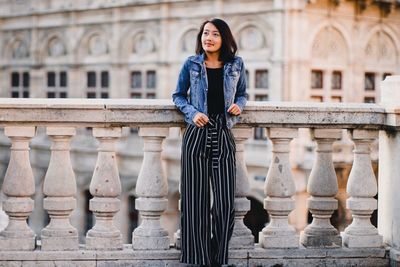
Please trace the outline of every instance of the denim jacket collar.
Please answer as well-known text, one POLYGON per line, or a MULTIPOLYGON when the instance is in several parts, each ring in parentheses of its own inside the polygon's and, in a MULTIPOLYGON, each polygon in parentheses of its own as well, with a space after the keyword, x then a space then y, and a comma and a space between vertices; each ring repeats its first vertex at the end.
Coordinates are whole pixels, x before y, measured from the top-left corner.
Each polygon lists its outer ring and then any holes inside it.
MULTIPOLYGON (((205 54, 203 53, 196 55, 193 57, 191 57, 191 61, 192 61, 201 65, 204 64, 205 58, 205 54)), ((227 66, 232 64, 232 61, 229 61, 224 63, 226 69, 227 66)))
POLYGON ((190 58, 190 60, 196 63, 203 64, 205 60, 205 54, 203 53, 196 55, 195 56, 190 58))

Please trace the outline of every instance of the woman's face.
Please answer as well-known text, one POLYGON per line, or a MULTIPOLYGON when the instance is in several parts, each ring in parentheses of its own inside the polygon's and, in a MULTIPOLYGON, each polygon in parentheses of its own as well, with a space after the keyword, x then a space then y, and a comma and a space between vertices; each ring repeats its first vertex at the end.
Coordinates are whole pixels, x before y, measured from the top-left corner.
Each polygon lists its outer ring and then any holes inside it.
POLYGON ((222 39, 220 34, 218 30, 211 22, 205 24, 202 35, 201 40, 202 43, 202 47, 205 52, 212 53, 219 52, 220 49, 222 45, 222 39))

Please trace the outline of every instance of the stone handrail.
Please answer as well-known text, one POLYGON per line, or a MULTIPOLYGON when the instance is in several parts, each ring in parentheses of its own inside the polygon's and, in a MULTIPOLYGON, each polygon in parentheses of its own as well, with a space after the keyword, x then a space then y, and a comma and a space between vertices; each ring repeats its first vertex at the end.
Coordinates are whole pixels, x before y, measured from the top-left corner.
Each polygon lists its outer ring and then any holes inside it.
MULTIPOLYGON (((381 255, 384 245, 388 245, 392 261, 400 261, 400 205, 400 200, 395 188, 400 188, 400 136, 397 132, 400 128, 400 105, 393 96, 388 97, 392 89, 400 89, 400 77, 391 77, 382 84, 382 104, 351 104, 249 102, 239 124, 233 129, 237 145, 237 180, 235 206, 235 226, 230 245, 232 250, 246 249, 239 258, 247 260, 247 266, 254 266, 258 258, 271 258, 268 253, 282 249, 308 248, 295 253, 300 259, 312 249, 346 248, 356 249, 357 253, 366 249, 381 255), (251 208, 248 200, 249 184, 243 153, 244 143, 251 135, 251 127, 265 127, 272 144, 272 159, 265 183, 265 193, 264 208, 270 213, 271 221, 259 234, 260 244, 255 244, 251 233, 243 223, 243 217, 251 208), (295 192, 289 164, 290 141, 297 136, 297 128, 310 128, 312 137, 316 142, 316 158, 310 175, 307 190, 310 195, 307 205, 313 217, 312 221, 299 236, 288 222, 288 216, 294 207, 293 196, 295 192), (340 137, 343 129, 347 129, 355 145, 353 167, 349 176, 347 208, 352 211, 353 221, 342 234, 330 224, 330 218, 338 204, 335 198, 338 188, 332 157, 332 143, 340 137), (379 189, 371 165, 369 145, 379 134, 380 153, 379 170, 379 189), (371 213, 379 206, 379 224, 377 230, 370 222, 371 213), (374 197, 379 190, 380 199, 378 204, 374 197)), ((29 159, 29 141, 35 134, 35 126, 45 126, 52 141, 50 164, 44 180, 44 207, 50 215, 50 223, 42 231, 41 251, 72 251, 83 250, 78 243, 77 230, 69 223, 69 218, 76 205, 76 183, 69 156, 69 142, 78 127, 93 127, 93 137, 99 139, 98 156, 90 187, 91 198, 89 208, 96 218, 96 223, 87 233, 85 251, 125 251, 120 232, 113 224, 113 218, 120 208, 121 185, 116 161, 115 144, 121 136, 121 127, 139 127, 139 136, 144 139, 143 161, 136 185, 136 208, 141 214, 141 224, 133 231, 131 251, 160 251, 161 260, 172 258, 161 251, 172 251, 168 234, 160 223, 160 217, 167 207, 168 182, 163 170, 161 161, 162 143, 168 134, 168 128, 184 126, 183 118, 170 100, 80 99, 0 99, 0 126, 4 128, 4 134, 11 139, 11 156, 2 189, 7 198, 3 203, 3 208, 9 217, 9 224, 0 234, 0 259, 6 259, 5 251, 32 251, 36 249, 36 238, 26 221, 33 209, 34 182, 29 159)), ((180 245, 179 230, 175 235, 177 249, 180 245)), ((81 259, 76 254, 68 260, 81 259)), ((342 251, 343 257, 350 251, 342 251)), ((114 259, 116 254, 107 254, 114 259)), ((69 254, 63 254, 66 260, 69 254)))
MULTIPOLYGON (((170 100, 132 99, 14 99, 0 98, 0 125, 22 124, 39 126, 60 125, 72 125, 76 127, 100 127, 137 126, 162 126, 171 127, 184 125, 183 117, 170 100)), ((376 104, 332 103, 284 102, 259 102, 249 101, 244 112, 241 116, 241 122, 236 126, 267 127, 275 127, 280 126, 284 127, 331 128, 358 128, 381 129, 390 119, 383 106, 376 104)))

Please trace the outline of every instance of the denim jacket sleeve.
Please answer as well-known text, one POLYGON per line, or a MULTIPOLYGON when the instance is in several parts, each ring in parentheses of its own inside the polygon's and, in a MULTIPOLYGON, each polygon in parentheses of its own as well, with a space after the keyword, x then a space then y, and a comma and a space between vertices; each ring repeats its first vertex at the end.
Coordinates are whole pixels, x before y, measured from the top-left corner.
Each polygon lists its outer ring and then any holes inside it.
POLYGON ((177 84, 175 91, 172 95, 173 101, 177 108, 185 115, 186 121, 191 122, 193 118, 198 112, 194 106, 190 104, 187 93, 190 87, 190 83, 189 64, 189 60, 187 59, 183 65, 183 66, 180 72, 177 84))
POLYGON ((239 107, 242 112, 246 104, 248 95, 247 96, 246 89, 246 78, 245 67, 242 59, 240 58, 239 57, 240 63, 240 74, 239 79, 237 85, 235 97, 234 101, 239 107))

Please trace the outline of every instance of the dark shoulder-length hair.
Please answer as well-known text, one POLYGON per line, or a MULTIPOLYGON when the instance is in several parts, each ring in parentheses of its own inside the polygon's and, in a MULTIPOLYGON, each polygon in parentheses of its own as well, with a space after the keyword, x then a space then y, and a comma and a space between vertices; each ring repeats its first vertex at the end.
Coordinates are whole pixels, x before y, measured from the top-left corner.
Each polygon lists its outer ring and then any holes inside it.
POLYGON ((223 62, 227 62, 233 60, 237 52, 237 46, 236 42, 228 25, 224 20, 216 18, 203 22, 201 26, 197 35, 196 48, 196 54, 200 54, 204 53, 204 48, 203 50, 201 39, 205 25, 208 23, 212 23, 218 30, 221 36, 222 42, 220 51, 219 60, 223 62))

